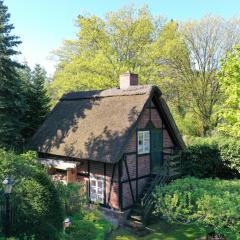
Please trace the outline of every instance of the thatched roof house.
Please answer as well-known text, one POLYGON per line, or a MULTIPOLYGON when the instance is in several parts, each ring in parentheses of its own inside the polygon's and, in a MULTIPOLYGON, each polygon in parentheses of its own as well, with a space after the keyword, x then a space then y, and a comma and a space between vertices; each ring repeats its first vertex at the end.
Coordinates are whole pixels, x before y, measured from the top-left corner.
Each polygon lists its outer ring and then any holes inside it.
POLYGON ((141 192, 145 182, 150 174, 163 168, 164 164, 168 157, 171 149, 181 149, 185 146, 168 107, 159 88, 155 86, 148 85, 142 86, 137 85, 137 75, 128 73, 120 77, 120 88, 110 89, 99 91, 76 92, 65 94, 60 100, 43 124, 32 139, 32 148, 38 151, 41 157, 47 159, 55 159, 55 161, 74 161, 79 164, 71 173, 71 181, 79 181, 84 179, 87 183, 90 197, 93 201, 97 199, 106 206, 110 206, 119 209, 123 209, 132 205, 137 197, 141 192), (121 195, 126 194, 123 189, 126 183, 126 177, 129 183, 136 187, 131 186, 132 202, 128 199, 124 204, 121 195), (103 183, 103 195, 95 193, 95 185, 91 186, 91 177, 99 184, 103 183), (112 201, 111 194, 113 185, 117 189, 112 201), (125 160, 127 165, 123 164, 125 160))

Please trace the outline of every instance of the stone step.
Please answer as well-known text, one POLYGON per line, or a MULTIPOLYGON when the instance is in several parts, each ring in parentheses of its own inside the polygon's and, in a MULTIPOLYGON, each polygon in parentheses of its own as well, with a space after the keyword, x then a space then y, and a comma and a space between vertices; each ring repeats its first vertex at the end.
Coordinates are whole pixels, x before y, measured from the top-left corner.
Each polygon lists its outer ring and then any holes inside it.
POLYGON ((138 215, 132 214, 130 214, 130 218, 128 219, 133 220, 139 222, 143 223, 142 222, 142 220, 143 220, 141 215, 136 214, 138 215))
POLYGON ((137 230, 145 228, 142 222, 136 221, 132 219, 129 219, 125 221, 125 225, 133 228, 137 229, 137 230))

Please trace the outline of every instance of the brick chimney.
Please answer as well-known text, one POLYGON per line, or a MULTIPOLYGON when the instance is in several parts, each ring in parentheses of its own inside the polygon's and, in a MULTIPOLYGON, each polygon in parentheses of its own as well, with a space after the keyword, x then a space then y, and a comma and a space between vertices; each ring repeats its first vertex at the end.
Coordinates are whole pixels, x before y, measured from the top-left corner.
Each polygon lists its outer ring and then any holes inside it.
POLYGON ((122 75, 121 73, 119 82, 120 88, 121 89, 127 89, 131 86, 139 85, 138 84, 138 76, 137 74, 133 74, 133 73, 128 72, 123 74, 122 75))

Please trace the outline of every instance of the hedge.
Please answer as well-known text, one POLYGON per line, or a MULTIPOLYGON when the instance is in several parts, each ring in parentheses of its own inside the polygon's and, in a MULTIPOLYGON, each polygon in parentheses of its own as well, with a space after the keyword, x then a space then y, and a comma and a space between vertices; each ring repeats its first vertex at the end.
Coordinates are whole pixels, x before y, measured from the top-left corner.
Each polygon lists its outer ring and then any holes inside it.
POLYGON ((183 174, 202 178, 209 177, 216 177, 229 179, 232 178, 239 178, 240 174, 240 142, 235 139, 231 138, 216 137, 214 138, 193 138, 187 141, 188 144, 186 149, 180 155, 182 166, 183 174))
MULTIPOLYGON (((12 176, 14 180, 13 190, 11 196, 12 203, 15 213, 13 219, 13 224, 11 228, 11 235, 21 239, 25 236, 30 240, 33 235, 36 239, 43 240, 51 240, 58 239, 59 232, 62 231, 63 215, 63 209, 58 192, 47 174, 45 169, 36 162, 36 153, 30 152, 23 154, 16 154, 13 152, 9 152, 0 149, 0 182, 8 175, 12 176)), ((4 197, 2 186, 0 186, 0 205, 4 205, 5 198, 4 197)), ((4 224, 0 222, 0 226, 4 224)))
POLYGON ((155 203, 155 214, 165 216, 171 222, 176 222, 184 224, 190 224, 194 223, 198 225, 198 227, 210 234, 216 234, 223 235, 229 239, 240 239, 240 216, 239 212, 240 206, 240 180, 201 179, 199 179, 192 177, 186 177, 188 178, 179 179, 165 186, 157 187, 154 195, 155 203))

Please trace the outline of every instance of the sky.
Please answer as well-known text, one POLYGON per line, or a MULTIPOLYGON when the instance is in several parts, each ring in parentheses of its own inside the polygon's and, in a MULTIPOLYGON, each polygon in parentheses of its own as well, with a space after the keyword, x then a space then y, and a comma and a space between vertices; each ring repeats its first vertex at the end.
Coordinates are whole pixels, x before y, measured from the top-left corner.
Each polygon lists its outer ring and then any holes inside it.
POLYGON ((105 13, 111 11, 115 11, 122 7, 133 4, 137 7, 148 5, 150 10, 153 15, 160 15, 172 20, 183 21, 191 19, 198 19, 205 15, 209 14, 221 16, 225 18, 240 16, 240 0, 147 0, 139 0, 131 1, 123 0, 119 1, 113 0, 5 0, 4 2, 8 7, 11 15, 10 22, 14 24, 15 28, 13 33, 17 35, 21 38, 22 44, 18 47, 22 54, 18 57, 20 61, 26 60, 32 68, 36 63, 42 65, 47 71, 50 77, 54 73, 56 63, 51 53, 54 49, 59 48, 65 39, 74 39, 78 30, 74 23, 76 18, 80 14, 89 13, 94 14, 100 17, 104 17, 105 13))

